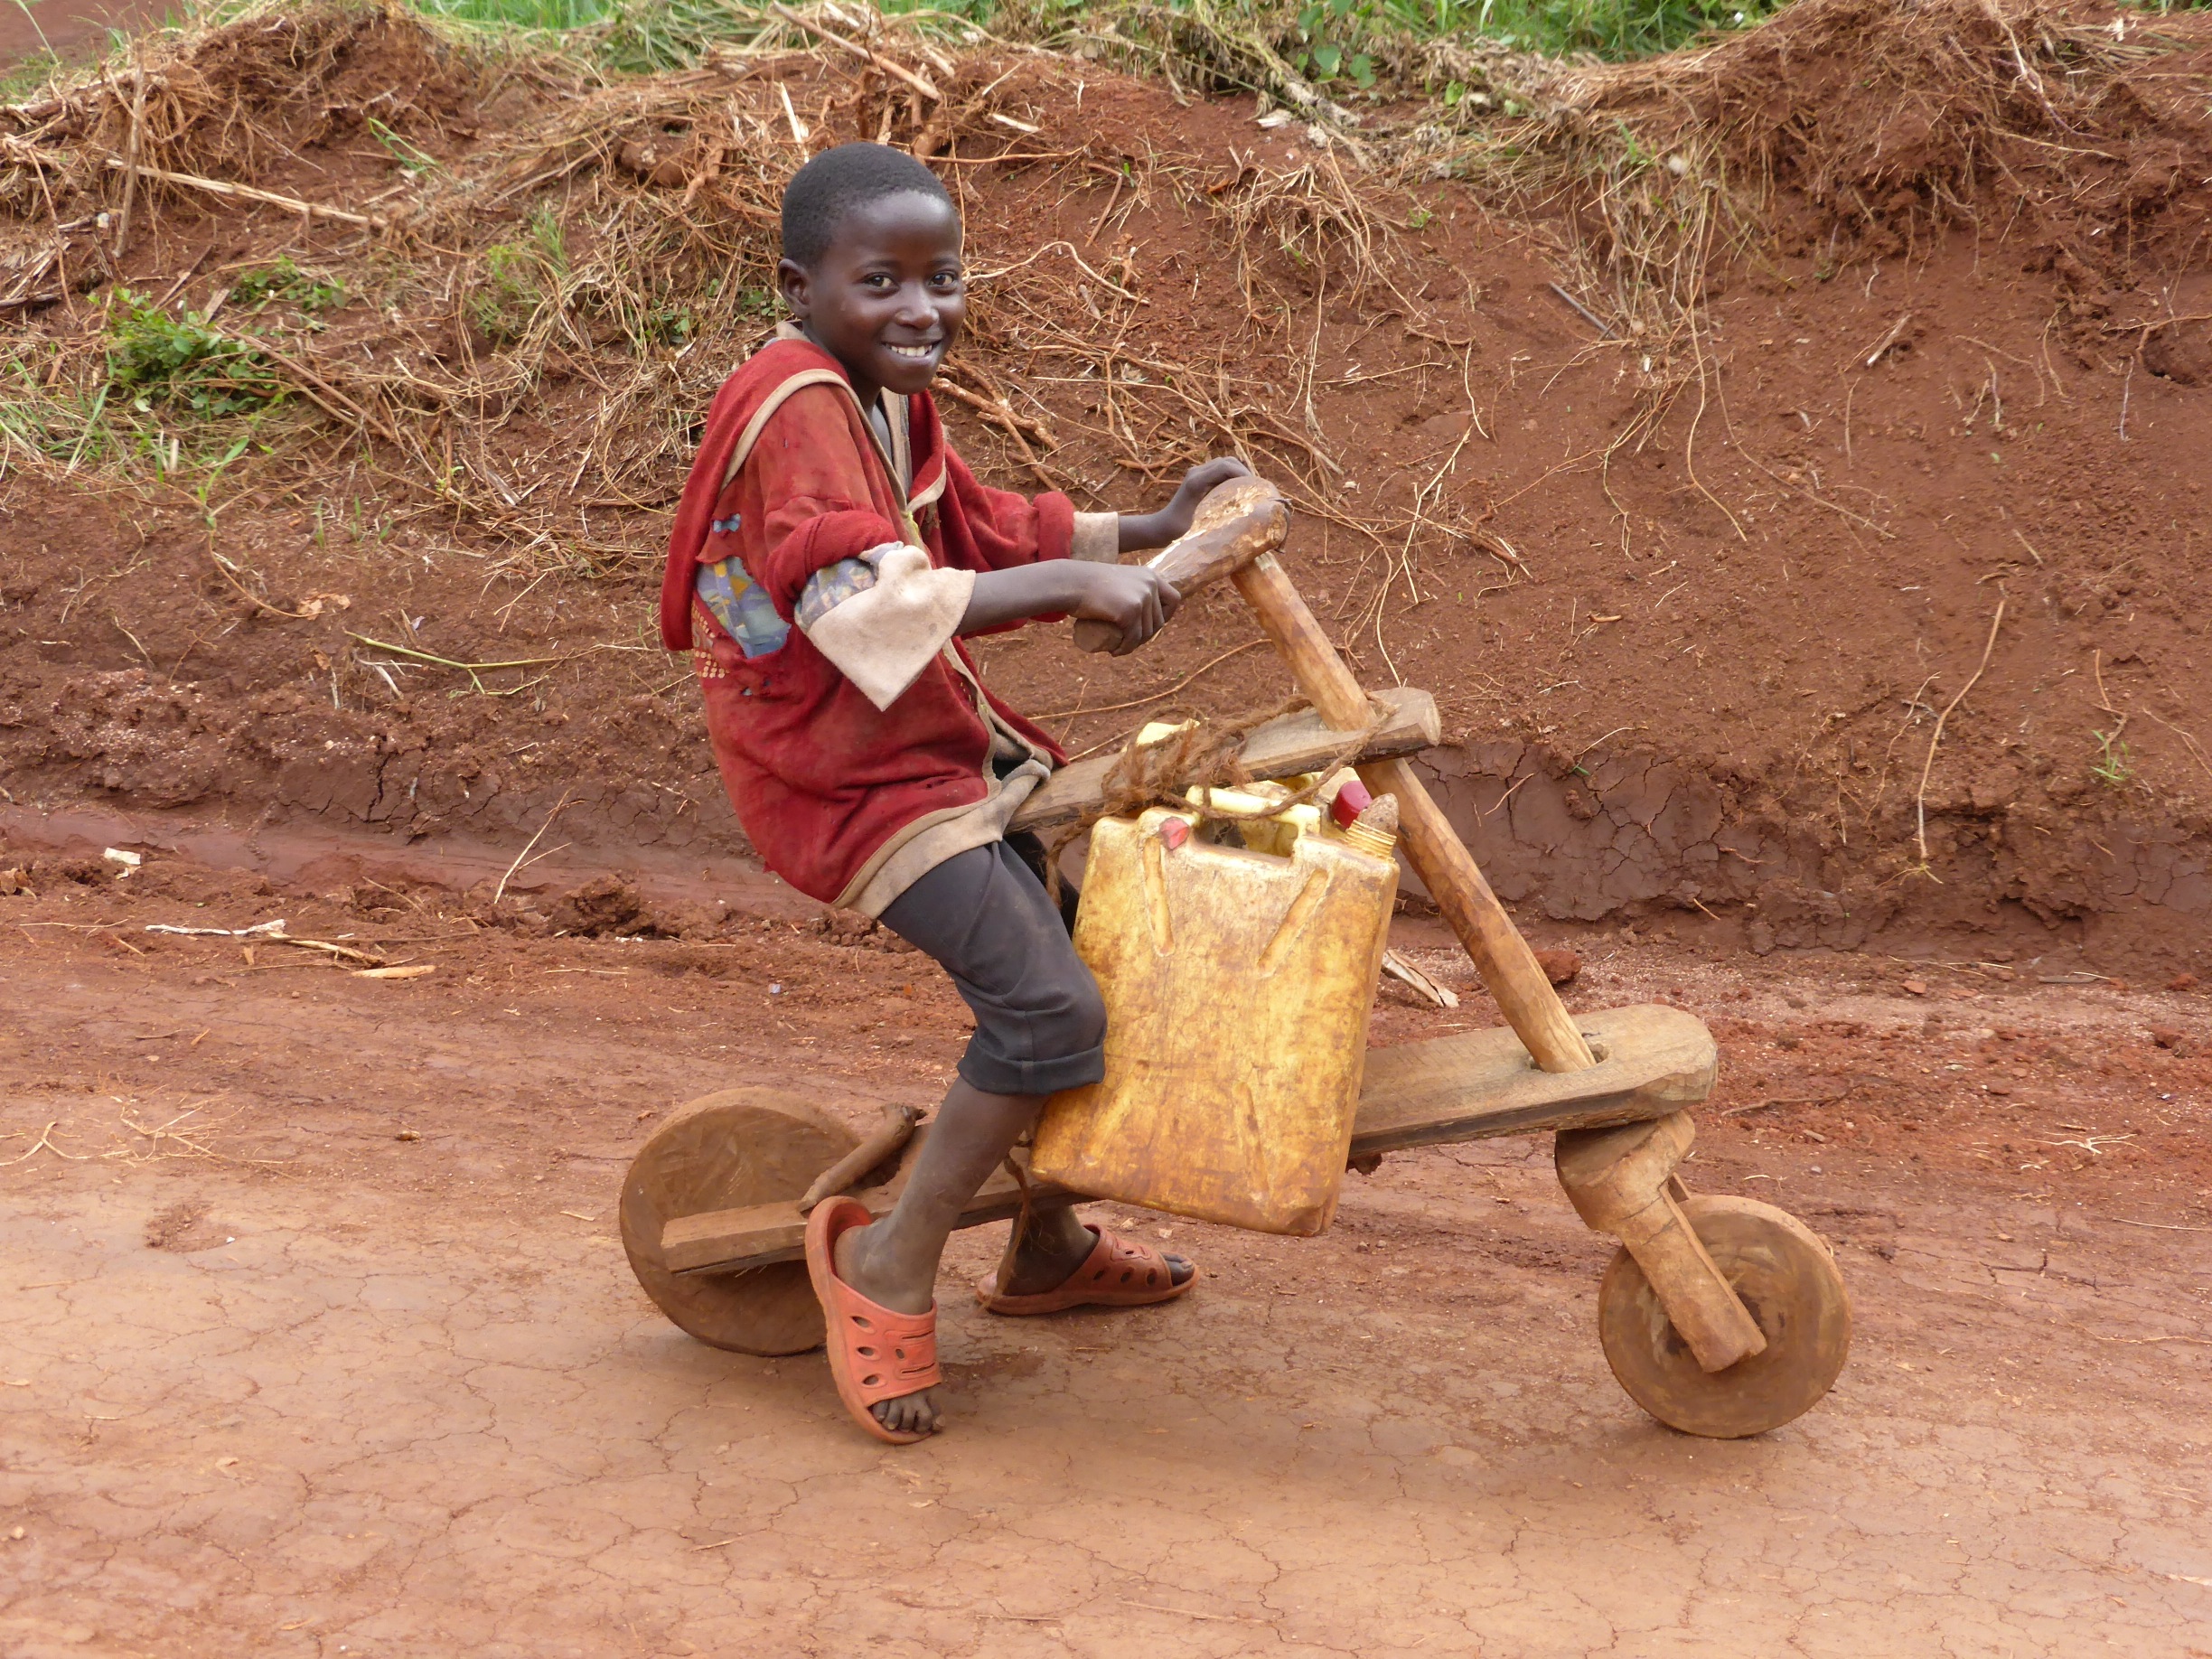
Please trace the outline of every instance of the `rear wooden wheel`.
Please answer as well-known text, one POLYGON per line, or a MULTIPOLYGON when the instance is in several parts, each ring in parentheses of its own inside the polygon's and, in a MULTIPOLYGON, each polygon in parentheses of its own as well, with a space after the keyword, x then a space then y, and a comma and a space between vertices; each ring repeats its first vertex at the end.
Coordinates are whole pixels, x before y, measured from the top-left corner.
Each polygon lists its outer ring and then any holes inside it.
POLYGON ((1704 1373, 1672 1324, 1638 1265, 1624 1248, 1610 1262, 1599 1289, 1600 1342, 1616 1377, 1637 1404, 1657 1420, 1688 1434, 1727 1439, 1759 1434, 1795 1420, 1825 1395, 1843 1367, 1851 1342, 1851 1311, 1840 1273, 1823 1241, 1786 1212, 1757 1201, 1723 1195, 1692 1195, 1682 1206, 1698 1237, 1754 1318, 1767 1341, 1767 1349, 1716 1373, 1704 1373))
POLYGON ((620 1209, 621 1235, 633 1269, 644 1292, 680 1329, 712 1346, 763 1355, 797 1354, 821 1345, 826 1328, 803 1262, 784 1262, 726 1275, 679 1277, 661 1265, 661 1229, 670 1218, 800 1197, 816 1176, 858 1144, 858 1137, 841 1122, 781 1090, 751 1087, 717 1092, 682 1105, 656 1129, 635 1157, 624 1179, 620 1209))

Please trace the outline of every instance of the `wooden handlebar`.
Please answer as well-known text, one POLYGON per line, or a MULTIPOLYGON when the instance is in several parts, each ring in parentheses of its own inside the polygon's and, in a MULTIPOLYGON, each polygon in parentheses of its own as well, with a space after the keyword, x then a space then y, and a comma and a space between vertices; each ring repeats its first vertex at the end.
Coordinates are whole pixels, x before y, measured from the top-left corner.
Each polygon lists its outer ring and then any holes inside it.
MULTIPOLYGON (((1282 545, 1289 529, 1289 511, 1275 485, 1247 476, 1229 480, 1208 493, 1196 511, 1190 531, 1145 562, 1186 596, 1282 545)), ((1080 618, 1073 625, 1073 642, 1084 651, 1109 651, 1120 642, 1121 634, 1110 623, 1080 618)))

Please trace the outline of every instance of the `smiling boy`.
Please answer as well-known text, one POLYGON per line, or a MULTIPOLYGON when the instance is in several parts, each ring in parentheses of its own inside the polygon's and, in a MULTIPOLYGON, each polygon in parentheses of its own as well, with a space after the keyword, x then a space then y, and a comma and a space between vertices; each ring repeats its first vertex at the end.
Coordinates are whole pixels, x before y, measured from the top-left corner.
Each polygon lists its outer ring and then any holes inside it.
MULTIPOLYGON (((1042 880, 1041 848, 1006 831, 1016 808, 1064 756, 1048 736, 987 690, 963 638, 1070 614, 1111 624, 1122 652, 1139 648, 1175 614, 1179 595, 1149 569, 1113 563, 1121 552, 1165 545, 1186 530, 1198 500, 1243 464, 1219 459, 1192 470, 1167 506, 1148 516, 1079 512, 1056 492, 1031 499, 982 486, 949 447, 927 387, 960 332, 965 309, 960 217, 934 173, 903 151, 855 143, 814 156, 785 189, 779 285, 794 317, 719 392, 676 518, 660 613, 665 643, 695 653, 715 755, 739 818, 765 865, 812 897, 872 915, 945 967, 977 1026, 895 1208, 879 1223, 853 1199, 827 1200, 809 1216, 808 1255, 839 1396, 862 1427, 894 1444, 918 1440, 937 1429, 934 1283, 943 1246, 962 1206, 1000 1163, 1049 1093, 1101 1078, 1104 1008, 1042 880)), ((1001 1285, 987 1278, 977 1293, 994 1312, 1032 1315, 1080 1305, 1135 1306, 1180 1296, 1196 1277, 1192 1263, 1082 1223, 1071 1209, 1040 1210, 1001 1285)))

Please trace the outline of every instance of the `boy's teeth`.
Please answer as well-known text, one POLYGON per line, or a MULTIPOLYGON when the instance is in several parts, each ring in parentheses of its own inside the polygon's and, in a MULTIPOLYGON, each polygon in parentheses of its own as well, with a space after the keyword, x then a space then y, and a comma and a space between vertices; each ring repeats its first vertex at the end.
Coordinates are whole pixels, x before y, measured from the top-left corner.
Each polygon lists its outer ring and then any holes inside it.
POLYGON ((897 354, 917 359, 925 358, 934 351, 934 346, 911 346, 897 344, 890 344, 888 349, 897 354))

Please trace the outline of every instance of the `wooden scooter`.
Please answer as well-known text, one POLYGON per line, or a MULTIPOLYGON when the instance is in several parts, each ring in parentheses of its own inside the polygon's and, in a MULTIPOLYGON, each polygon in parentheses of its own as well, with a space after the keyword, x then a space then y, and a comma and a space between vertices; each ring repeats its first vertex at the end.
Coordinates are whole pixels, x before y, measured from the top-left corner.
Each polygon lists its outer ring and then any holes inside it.
MULTIPOLYGON (((1287 533, 1288 516, 1274 488, 1249 478, 1224 484, 1204 502, 1189 536, 1152 560, 1183 592, 1225 576, 1247 601, 1313 708, 1251 732, 1241 757, 1253 777, 1289 775, 1321 764, 1360 732, 1360 773, 1373 794, 1398 797, 1401 846, 1509 1022, 1507 1026, 1369 1051, 1349 1159, 1363 1168, 1393 1149, 1552 1130, 1559 1179, 1584 1223, 1621 1241, 1598 1289, 1598 1338, 1618 1382, 1652 1417, 1688 1433, 1733 1439, 1780 1427, 1816 1404, 1839 1375, 1850 1347, 1850 1303, 1828 1246, 1786 1212, 1749 1198, 1691 1195, 1676 1174, 1695 1132, 1687 1110, 1708 1096, 1717 1075, 1717 1045, 1702 1023, 1681 1009, 1643 1005, 1571 1017, 1410 760, 1440 737, 1433 698, 1404 688, 1370 701, 1273 556, 1287 533)), ((624 1179, 620 1230, 644 1290, 681 1329, 715 1346, 763 1354, 800 1353, 823 1342, 823 1322, 801 1260, 805 1211, 827 1193, 849 1190, 878 1215, 894 1206, 927 1129, 900 1107, 866 1140, 798 1091, 755 1087, 719 1092, 680 1107, 647 1139, 624 1179)), ((1102 798, 1111 755, 1063 769, 1026 803, 1014 826, 1039 830, 1074 821, 1102 798)), ((1016 1177, 1001 1171, 965 1207, 962 1226, 1011 1217, 1022 1203, 1016 1177)), ((1079 1203, 1082 1195, 1031 1180, 1033 1204, 1079 1203)), ((1114 642, 1092 629, 1077 634, 1087 649, 1114 642)))

